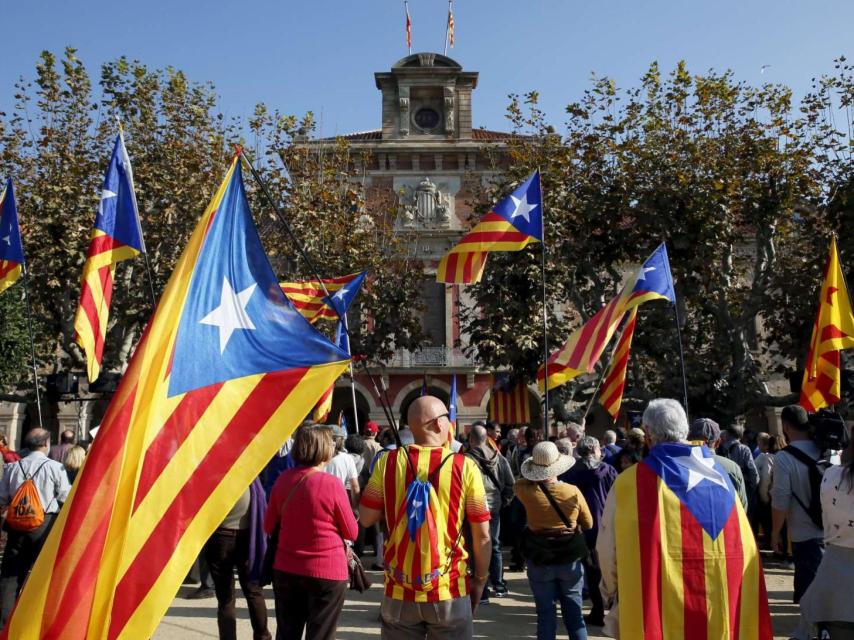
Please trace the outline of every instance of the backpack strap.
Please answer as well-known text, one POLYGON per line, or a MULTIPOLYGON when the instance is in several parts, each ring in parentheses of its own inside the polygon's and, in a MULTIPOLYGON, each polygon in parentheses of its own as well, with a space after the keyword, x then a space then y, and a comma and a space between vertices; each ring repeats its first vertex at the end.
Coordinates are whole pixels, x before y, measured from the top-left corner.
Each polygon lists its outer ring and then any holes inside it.
POLYGON ((577 527, 573 527, 568 518, 557 503, 554 497, 551 493, 542 483, 538 482, 536 485, 545 495, 552 507, 566 527, 571 530, 575 529, 577 533, 577 527))
POLYGON ((499 491, 499 492, 503 492, 504 486, 489 467, 490 466, 484 464, 485 460, 483 461, 479 458, 470 454, 465 454, 479 465, 478 466, 484 475, 486 475, 499 491))
POLYGON ((791 494, 797 503, 810 518, 817 527, 822 528, 820 502, 816 504, 816 498, 815 491, 820 485, 820 479, 821 475, 818 465, 818 460, 813 458, 805 452, 794 446, 789 445, 782 449, 808 468, 810 483, 810 494, 809 504, 805 504, 793 490, 791 494))
POLYGON ((18 463, 20 467, 21 472, 24 477, 25 481, 34 479, 35 477, 42 468, 50 462, 50 460, 45 460, 31 475, 27 475, 26 471, 24 469, 22 464, 23 460, 19 460, 18 463))

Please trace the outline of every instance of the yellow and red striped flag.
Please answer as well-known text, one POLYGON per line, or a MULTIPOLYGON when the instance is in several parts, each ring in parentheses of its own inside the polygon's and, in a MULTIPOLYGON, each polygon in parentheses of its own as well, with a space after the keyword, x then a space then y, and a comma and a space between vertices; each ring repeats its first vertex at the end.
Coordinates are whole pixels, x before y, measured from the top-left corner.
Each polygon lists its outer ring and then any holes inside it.
POLYGON ((454 29, 455 25, 451 2, 449 0, 449 4, 447 26, 448 43, 450 48, 454 48, 454 29))
POLYGON ((22 268, 25 260, 24 256, 13 184, 9 177, 5 188, 0 195, 0 292, 4 291, 15 283, 22 276, 22 268))
POLYGON ((202 547, 243 492, 328 387, 347 368, 348 357, 306 322, 288 303, 278 286, 249 211, 237 157, 191 236, 111 402, 85 464, 42 549, 3 634, 2 639, 137 640, 151 637, 202 547))
POLYGON ((531 419, 528 389, 526 385, 520 382, 509 390, 493 389, 488 406, 488 413, 491 420, 503 425, 525 424, 530 423, 531 419))
POLYGON ((88 379, 91 383, 98 378, 101 368, 112 295, 114 271, 117 263, 132 258, 145 251, 135 198, 131 165, 120 133, 117 137, 102 189, 100 205, 92 233, 86 261, 83 268, 81 295, 74 323, 76 341, 86 354, 88 379))
POLYGON ((841 398, 841 375, 840 350, 854 347, 854 316, 849 295, 842 270, 834 237, 831 243, 819 299, 819 303, 807 357, 801 390, 800 403, 807 411, 814 412, 823 407, 837 404, 841 398))
POLYGON ((336 292, 365 273, 361 272, 338 277, 319 280, 310 280, 287 282, 280 283, 280 287, 296 309, 312 324, 320 319, 335 321, 339 320, 339 316, 333 307, 324 301, 327 290, 330 295, 336 292))
POLYGON ((501 201, 438 262, 436 278, 437 282, 456 284, 469 284, 478 282, 481 278, 488 253, 492 251, 512 252, 521 250, 530 243, 542 241, 543 231, 542 203, 539 172, 535 172, 509 196, 501 201))
POLYGON ((633 335, 636 325, 637 307, 634 307, 626 314, 628 318, 616 346, 608 372, 603 382, 600 397, 600 403, 603 407, 612 417, 616 421, 619 414, 626 382, 626 375, 633 335))
MULTIPOLYGON (((662 243, 629 280, 618 295, 610 301, 582 326, 576 330, 560 348, 548 357, 548 389, 553 389, 582 374, 591 372, 602 353, 613 336, 626 311, 650 300, 665 299, 675 304, 675 293, 666 246, 662 243)), ((545 367, 541 366, 536 374, 540 390, 546 389, 545 367)))

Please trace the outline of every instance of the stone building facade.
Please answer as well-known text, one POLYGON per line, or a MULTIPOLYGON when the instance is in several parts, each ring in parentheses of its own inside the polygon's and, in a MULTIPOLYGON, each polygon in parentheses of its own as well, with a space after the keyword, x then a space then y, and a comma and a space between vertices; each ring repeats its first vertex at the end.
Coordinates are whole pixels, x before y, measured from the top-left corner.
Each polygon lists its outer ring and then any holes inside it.
MULTIPOLYGON (((466 289, 434 282, 437 263, 469 227, 474 185, 489 181, 501 167, 510 134, 473 127, 473 93, 477 87, 478 73, 464 70, 455 60, 436 53, 416 53, 399 60, 390 70, 375 73, 376 88, 381 92, 381 128, 345 135, 353 156, 370 158, 362 168, 365 191, 380 192, 397 199, 399 213, 395 230, 410 239, 410 250, 424 265, 423 299, 427 308, 421 321, 430 342, 419 351, 398 350, 382 372, 395 415, 403 418, 410 403, 420 394, 425 375, 430 392, 447 401, 452 376, 457 376, 459 425, 486 418, 493 381, 491 374, 465 355, 466 336, 461 334, 457 313, 466 289)), ((359 423, 371 418, 382 425, 389 423, 367 377, 360 374, 355 375, 359 423)), ((351 417, 353 403, 347 378, 339 381, 333 400, 332 417, 342 411, 351 417)), ((532 421, 538 421, 539 400, 535 388, 530 391, 532 421)), ((325 141, 306 141, 307 146, 318 146, 325 141)))

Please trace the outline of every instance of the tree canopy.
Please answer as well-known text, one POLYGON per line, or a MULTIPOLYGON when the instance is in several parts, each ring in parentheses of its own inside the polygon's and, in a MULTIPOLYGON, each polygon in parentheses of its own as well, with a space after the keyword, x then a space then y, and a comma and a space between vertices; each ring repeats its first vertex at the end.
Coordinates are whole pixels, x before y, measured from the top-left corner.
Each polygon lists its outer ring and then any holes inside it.
MULTIPOLYGON (((538 107, 538 94, 512 95, 508 117, 518 135, 511 144, 511 166, 486 195, 495 198, 538 167, 542 174, 546 223, 548 302, 551 317, 550 346, 552 351, 617 292, 629 268, 636 268, 660 242, 667 241, 676 286, 686 358, 692 412, 731 417, 762 406, 792 402, 797 398, 786 389, 768 387, 769 379, 795 373, 805 357, 831 232, 839 233, 843 264, 854 259, 852 239, 843 232, 852 216, 852 100, 854 89, 850 65, 840 58, 834 75, 815 79, 812 91, 796 106, 787 87, 770 83, 756 88, 736 79, 731 72, 692 75, 684 62, 666 75, 653 63, 637 87, 621 89, 608 77, 595 78, 580 99, 567 105, 564 133, 560 134, 538 107)), ((474 305, 462 312, 463 323, 481 360, 491 367, 506 367, 530 382, 543 357, 538 244, 519 254, 493 254, 481 284, 472 288, 474 305)), ((672 307, 662 302, 641 306, 629 374, 628 395, 640 399, 683 395, 672 307)), ((555 391, 556 399, 587 399, 597 376, 585 376, 555 391)), ((487 197, 476 213, 489 206, 487 197)))

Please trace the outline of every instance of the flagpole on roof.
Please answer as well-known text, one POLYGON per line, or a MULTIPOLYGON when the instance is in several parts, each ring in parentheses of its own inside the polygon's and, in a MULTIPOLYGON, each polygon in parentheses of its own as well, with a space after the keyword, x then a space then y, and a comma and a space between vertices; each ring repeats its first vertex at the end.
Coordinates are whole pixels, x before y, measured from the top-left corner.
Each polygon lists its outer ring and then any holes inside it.
POLYGON ((543 309, 543 329, 544 351, 544 394, 543 425, 545 437, 549 437, 548 428, 549 404, 549 376, 548 361, 549 357, 548 334, 547 293, 546 268, 546 251, 547 253, 545 230, 545 214, 544 201, 541 182, 541 176, 538 167, 537 174, 538 185, 540 189, 541 215, 541 234, 542 238, 541 257, 542 297, 543 309))

